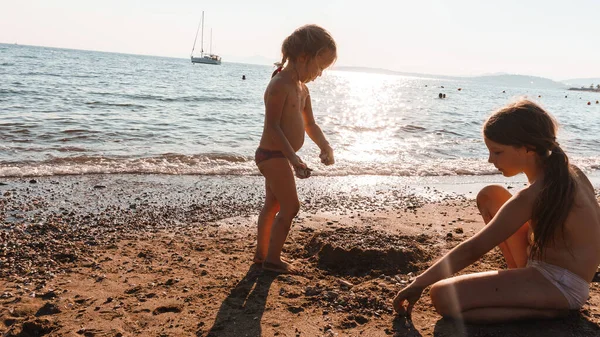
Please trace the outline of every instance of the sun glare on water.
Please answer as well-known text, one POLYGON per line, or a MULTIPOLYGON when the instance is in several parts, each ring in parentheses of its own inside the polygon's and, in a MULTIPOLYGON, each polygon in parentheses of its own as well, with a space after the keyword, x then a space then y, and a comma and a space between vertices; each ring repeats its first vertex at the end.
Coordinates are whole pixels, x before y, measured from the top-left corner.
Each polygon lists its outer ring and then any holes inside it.
POLYGON ((335 71, 329 74, 328 82, 335 98, 328 107, 327 117, 325 122, 333 124, 337 144, 342 146, 337 149, 338 155, 348 161, 366 163, 376 163, 380 164, 397 161, 407 149, 423 146, 414 139, 401 137, 408 121, 406 119, 412 107, 405 96, 403 88, 409 83, 404 77, 379 74, 335 71))

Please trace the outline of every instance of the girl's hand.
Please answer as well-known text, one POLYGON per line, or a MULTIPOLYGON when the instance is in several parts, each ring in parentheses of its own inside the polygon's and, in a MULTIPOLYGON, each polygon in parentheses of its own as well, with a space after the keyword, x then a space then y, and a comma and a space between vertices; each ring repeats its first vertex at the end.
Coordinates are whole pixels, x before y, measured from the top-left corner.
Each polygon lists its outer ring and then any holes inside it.
POLYGON ((299 156, 295 155, 292 159, 289 160, 291 165, 292 165, 295 170, 298 169, 303 169, 307 168, 307 165, 303 162, 299 156))
POLYGON ((295 156, 295 158, 294 159, 290 161, 295 172, 296 177, 300 179, 305 179, 310 177, 311 173, 312 170, 308 168, 306 164, 301 160, 299 156, 295 156))
POLYGON ((334 157, 333 150, 331 147, 327 146, 327 148, 323 149, 320 154, 319 156, 321 160, 322 163, 326 165, 331 165, 335 163, 334 157))
POLYGON ((400 315, 405 315, 410 321, 411 317, 412 310, 415 304, 420 298, 424 289, 420 287, 411 284, 399 292, 396 296, 393 301, 393 307, 396 312, 400 315), (405 303, 407 303, 406 309, 405 307, 405 303))

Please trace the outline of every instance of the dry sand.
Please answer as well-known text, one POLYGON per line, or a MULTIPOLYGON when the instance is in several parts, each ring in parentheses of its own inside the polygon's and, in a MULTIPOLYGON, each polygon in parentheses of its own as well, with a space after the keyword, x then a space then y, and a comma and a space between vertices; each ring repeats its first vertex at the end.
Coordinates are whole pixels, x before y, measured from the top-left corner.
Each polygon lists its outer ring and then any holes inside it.
MULTIPOLYGON (((580 312, 574 312, 564 319, 492 325, 470 325, 443 319, 436 314, 426 293, 415 307, 412 323, 392 314, 391 299, 410 279, 446 251, 474 233, 483 225, 472 198, 441 192, 426 186, 427 193, 414 194, 412 188, 378 181, 358 183, 349 178, 312 178, 299 184, 302 207, 284 249, 284 255, 301 269, 300 275, 279 275, 264 271, 251 262, 255 246, 256 216, 262 201, 262 179, 258 177, 99 176, 9 179, 0 183, 0 332, 6 336, 387 336, 600 336, 600 285, 593 282, 589 300, 580 312)), ((463 273, 505 268, 504 262, 496 248, 463 273)))

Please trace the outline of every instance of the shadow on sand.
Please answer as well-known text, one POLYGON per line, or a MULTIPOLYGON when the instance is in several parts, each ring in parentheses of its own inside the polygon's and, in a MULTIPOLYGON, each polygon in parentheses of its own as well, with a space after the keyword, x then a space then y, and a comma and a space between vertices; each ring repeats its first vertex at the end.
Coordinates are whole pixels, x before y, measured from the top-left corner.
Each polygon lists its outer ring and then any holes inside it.
POLYGON ((272 283, 278 274, 263 271, 259 265, 252 265, 242 280, 240 280, 236 286, 222 303, 213 325, 209 330, 205 332, 202 327, 196 332, 196 336, 204 337, 229 336, 245 336, 252 337, 261 336, 261 322, 270 288, 272 283))
POLYGON ((448 319, 440 319, 436 324, 434 331, 434 337, 488 336, 492 337, 517 336, 537 337, 558 336, 581 337, 596 336, 600 336, 600 326, 590 321, 578 312, 574 312, 563 318, 548 320, 535 320, 511 323, 494 324, 484 325, 465 324, 460 321, 448 319))
POLYGON ((418 337, 422 337, 421 333, 416 329, 411 320, 409 320, 404 316, 396 315, 392 323, 393 329, 392 331, 385 331, 386 335, 394 334, 392 335, 394 336, 418 337))

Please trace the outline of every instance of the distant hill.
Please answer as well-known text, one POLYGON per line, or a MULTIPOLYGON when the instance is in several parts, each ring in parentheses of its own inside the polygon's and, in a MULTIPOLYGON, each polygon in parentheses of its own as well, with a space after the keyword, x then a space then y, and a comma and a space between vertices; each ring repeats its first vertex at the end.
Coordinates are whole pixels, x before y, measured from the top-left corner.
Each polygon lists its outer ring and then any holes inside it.
POLYGON ((481 83, 486 83, 511 87, 536 88, 566 88, 567 86, 563 83, 554 81, 547 78, 533 76, 508 74, 502 73, 487 75, 466 77, 426 74, 396 71, 379 68, 357 67, 334 67, 335 70, 346 71, 352 71, 368 73, 373 73, 393 75, 441 79, 452 80, 475 81, 481 83))
POLYGON ((600 78, 580 78, 576 79, 572 79, 561 81, 571 87, 579 87, 583 86, 587 88, 592 84, 594 84, 594 87, 599 84, 600 84, 600 78))
MULTIPOLYGON (((471 81, 509 87, 534 88, 562 88, 567 89, 570 87, 575 87, 579 88, 583 86, 587 88, 593 83, 595 85, 600 84, 600 78, 583 78, 560 81, 556 81, 543 77, 502 73, 495 73, 476 76, 453 76, 396 71, 382 68, 343 66, 334 65, 332 70, 379 74, 403 76, 446 80, 467 81, 471 81)), ((267 65, 272 66, 275 60, 259 55, 247 57, 228 57, 225 61, 234 62, 267 65)))
POLYGON ((541 77, 524 75, 512 75, 509 74, 505 75, 479 76, 471 78, 475 81, 482 83, 492 83, 498 85, 512 86, 516 87, 533 88, 566 88, 567 86, 563 83, 554 81, 550 79, 541 77))
POLYGON ((447 79, 456 80, 460 80, 465 78, 462 77, 440 75, 428 74, 409 72, 405 72, 395 71, 387 69, 381 68, 360 67, 340 66, 335 66, 334 64, 333 70, 346 71, 366 73, 371 73, 391 75, 406 76, 426 78, 447 79))

